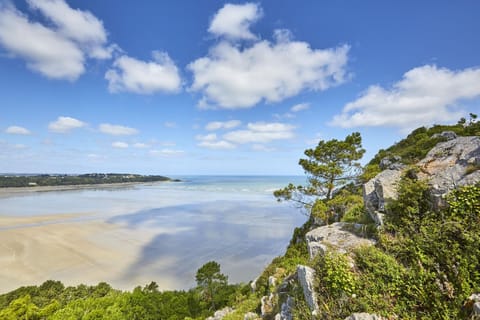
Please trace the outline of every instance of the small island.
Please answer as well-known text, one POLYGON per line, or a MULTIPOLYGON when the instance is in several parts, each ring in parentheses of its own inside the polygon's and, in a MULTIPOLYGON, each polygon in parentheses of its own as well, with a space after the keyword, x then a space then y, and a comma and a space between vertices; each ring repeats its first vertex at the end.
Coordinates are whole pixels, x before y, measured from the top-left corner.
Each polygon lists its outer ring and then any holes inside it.
POLYGON ((117 173, 89 173, 87 174, 80 174, 76 175, 72 174, 51 174, 29 175, 4 175, 0 176, 0 188, 10 188, 50 186, 72 186, 95 185, 134 183, 140 183, 166 181, 178 181, 180 180, 158 175, 123 174, 117 173))

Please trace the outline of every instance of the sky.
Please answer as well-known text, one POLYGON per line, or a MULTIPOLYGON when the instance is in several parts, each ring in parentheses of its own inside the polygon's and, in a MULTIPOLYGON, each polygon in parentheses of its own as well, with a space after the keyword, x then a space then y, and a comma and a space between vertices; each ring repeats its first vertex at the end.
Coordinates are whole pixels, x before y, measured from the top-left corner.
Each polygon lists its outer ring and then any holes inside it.
POLYGON ((298 163, 305 149, 315 147, 319 140, 342 139, 352 132, 361 132, 366 153, 363 162, 367 162, 379 149, 388 147, 419 126, 456 123, 461 117, 480 112, 480 1, 362 1, 278 0, 251 2, 180 0, 147 1, 81 0, 0 0, 0 173, 67 173, 112 172, 175 175, 205 174, 232 175, 297 175, 303 173, 298 163))

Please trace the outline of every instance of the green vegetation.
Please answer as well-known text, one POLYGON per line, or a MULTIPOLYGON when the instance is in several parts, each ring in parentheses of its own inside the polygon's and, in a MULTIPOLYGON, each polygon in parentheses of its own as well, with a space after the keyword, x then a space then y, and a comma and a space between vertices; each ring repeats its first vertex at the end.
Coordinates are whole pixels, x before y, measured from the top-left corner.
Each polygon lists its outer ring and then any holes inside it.
POLYGON ((171 181, 171 179, 167 177, 156 175, 121 174, 108 173, 110 174, 91 173, 93 174, 69 175, 50 175, 46 174, 42 175, 9 176, 0 176, 0 187, 21 187, 44 186, 55 186, 78 185, 86 185, 109 184, 116 183, 139 182, 171 181))
POLYGON ((39 286, 22 287, 0 296, 0 319, 10 320, 23 319, 36 320, 45 319, 58 320, 103 319, 107 320, 140 319, 162 320, 199 319, 203 319, 213 314, 213 307, 220 308, 234 303, 251 290, 247 285, 228 285, 226 276, 220 274, 220 266, 215 262, 211 261, 200 268, 197 273, 198 287, 185 291, 169 291, 159 292, 157 283, 153 282, 143 287, 137 287, 131 292, 124 292, 113 289, 106 283, 100 283, 95 286, 80 285, 76 287, 65 287, 61 282, 49 280, 39 286))

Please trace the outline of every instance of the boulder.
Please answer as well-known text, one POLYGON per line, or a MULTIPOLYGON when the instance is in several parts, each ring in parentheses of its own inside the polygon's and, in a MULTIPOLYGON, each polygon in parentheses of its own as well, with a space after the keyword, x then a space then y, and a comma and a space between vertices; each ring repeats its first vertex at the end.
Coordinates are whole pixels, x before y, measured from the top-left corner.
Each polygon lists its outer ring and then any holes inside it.
POLYGON ((275 320, 293 320, 293 316, 292 311, 294 304, 294 300, 292 297, 288 296, 286 300, 281 306, 281 311, 275 316, 275 320))
POLYGON ((233 312, 234 311, 233 309, 229 307, 226 307, 222 309, 215 312, 213 316, 206 318, 206 320, 221 320, 227 315, 233 312))
POLYGON ((375 222, 381 226, 383 223, 383 216, 385 212, 385 206, 389 201, 397 199, 396 185, 401 178, 402 170, 394 170, 388 169, 383 171, 363 185, 363 198, 366 210, 375 222))
POLYGON ((319 308, 317 302, 317 295, 314 289, 315 270, 307 266, 299 265, 297 267, 297 273, 298 281, 303 290, 304 297, 306 302, 308 306, 312 312, 312 314, 316 314, 319 308))
POLYGON ((374 314, 364 313, 355 313, 346 318, 343 320, 382 320, 382 318, 374 314))
POLYGON ((469 185, 473 185, 480 182, 480 137, 476 136, 470 136, 468 137, 460 137, 444 142, 439 143, 429 151, 426 157, 417 164, 421 171, 418 175, 420 179, 425 179, 429 182, 434 209, 442 208, 445 204, 445 195, 452 190, 460 186, 469 185))
POLYGON ((276 300, 275 302, 275 295, 272 293, 271 292, 269 296, 263 296, 261 299, 261 314, 262 318, 266 318, 265 317, 270 315, 273 313, 276 300))
POLYGON ((360 237, 345 229, 349 226, 353 226, 350 223, 338 222, 326 226, 318 227, 308 232, 305 236, 310 257, 312 260, 318 253, 323 254, 330 248, 344 253, 356 247, 363 245, 371 245, 375 243, 372 240, 360 237))

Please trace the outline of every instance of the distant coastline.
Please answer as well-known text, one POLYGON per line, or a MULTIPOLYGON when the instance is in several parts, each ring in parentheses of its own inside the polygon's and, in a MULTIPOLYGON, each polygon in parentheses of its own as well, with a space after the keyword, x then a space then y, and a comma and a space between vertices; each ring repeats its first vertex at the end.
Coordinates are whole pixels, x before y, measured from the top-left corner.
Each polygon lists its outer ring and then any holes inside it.
POLYGON ((151 176, 124 174, 85 174, 81 175, 43 175, 21 176, 4 176, 0 177, 0 198, 2 198, 37 192, 67 191, 72 190, 95 189, 101 189, 122 188, 129 187, 140 184, 146 184, 162 182, 178 182, 180 180, 162 176, 151 176))

